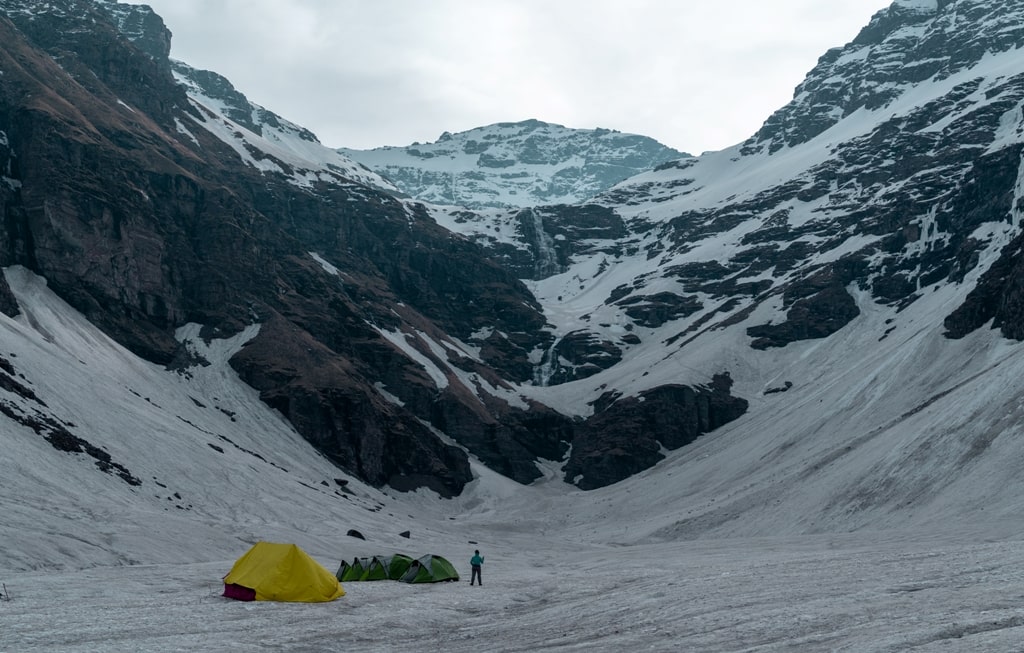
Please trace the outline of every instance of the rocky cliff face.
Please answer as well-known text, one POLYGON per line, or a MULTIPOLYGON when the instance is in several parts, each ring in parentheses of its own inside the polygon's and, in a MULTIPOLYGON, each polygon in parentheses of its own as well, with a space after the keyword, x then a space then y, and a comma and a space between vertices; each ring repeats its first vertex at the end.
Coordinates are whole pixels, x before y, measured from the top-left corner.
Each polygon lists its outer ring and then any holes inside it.
MULTIPOLYGON (((240 373, 307 438, 348 471, 375 484, 432 488, 445 495, 456 494, 470 477, 466 451, 439 440, 428 423, 431 413, 448 404, 468 403, 494 423, 498 419, 476 408, 478 388, 442 394, 451 370, 431 378, 414 359, 437 360, 438 369, 449 370, 448 357, 488 388, 528 374, 530 352, 547 339, 538 305, 520 281, 484 257, 478 248, 438 226, 423 213, 329 167, 310 177, 282 158, 267 166, 256 135, 190 97, 173 76, 171 65, 119 35, 104 3, 50 3, 29 13, 21 3, 0 4, 4 84, 0 92, 0 129, 3 135, 3 265, 21 264, 46 278, 53 289, 135 353, 157 363, 186 367, 192 363, 175 338, 175 329, 191 321, 203 324, 210 334, 230 334, 255 321, 263 326, 259 335, 233 362, 240 373), (499 335, 472 345, 484 329, 499 335)), ((533 433, 524 444, 511 432, 505 445, 510 457, 558 447, 533 433)), ((151 15, 145 25, 163 25, 151 15)))
POLYGON ((446 132, 436 142, 399 147, 385 147, 368 150, 340 149, 342 153, 383 175, 409 196, 427 202, 473 208, 496 207, 531 207, 545 204, 580 203, 621 181, 666 161, 690 157, 648 137, 603 129, 573 129, 536 120, 500 123, 453 134, 446 132))

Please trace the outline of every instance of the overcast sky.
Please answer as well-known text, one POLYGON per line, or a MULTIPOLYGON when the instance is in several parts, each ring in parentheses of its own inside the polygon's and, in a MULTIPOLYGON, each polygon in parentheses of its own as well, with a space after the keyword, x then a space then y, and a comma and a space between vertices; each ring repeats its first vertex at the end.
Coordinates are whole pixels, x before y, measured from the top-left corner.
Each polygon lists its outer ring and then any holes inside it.
POLYGON ((774 110, 788 102, 795 87, 827 49, 848 43, 888 0, 439 0, 147 0, 173 31, 172 56, 196 67, 220 72, 251 100, 315 132, 326 146, 362 148, 434 141, 444 131, 455 132, 497 122, 535 118, 577 128, 607 128, 651 136, 674 148, 696 154, 728 147, 751 136, 774 110))

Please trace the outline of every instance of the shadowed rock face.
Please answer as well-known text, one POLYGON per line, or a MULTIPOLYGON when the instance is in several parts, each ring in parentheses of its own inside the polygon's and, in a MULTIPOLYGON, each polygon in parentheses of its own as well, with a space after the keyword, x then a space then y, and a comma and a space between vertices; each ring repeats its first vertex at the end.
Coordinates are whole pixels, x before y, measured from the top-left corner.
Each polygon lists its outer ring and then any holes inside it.
POLYGON ((992 328, 998 328, 1005 337, 1024 341, 1024 235, 1018 237, 1004 248, 999 259, 986 272, 961 306, 944 320, 949 338, 961 338, 991 322, 992 328))
POLYGON ((673 450, 691 443, 700 436, 742 415, 747 409, 748 401, 730 395, 731 379, 725 374, 717 375, 709 386, 704 388, 670 385, 658 387, 635 397, 616 399, 608 396, 595 407, 595 414, 578 429, 570 458, 565 467, 566 477, 583 489, 592 489, 612 484, 650 467, 663 458, 662 448, 673 450))
MULTIPOLYGON (((381 333, 414 329, 440 341, 453 336, 468 342, 484 326, 501 334, 501 347, 481 347, 480 360, 462 364, 497 379, 530 379, 529 352, 550 342, 536 301, 518 280, 484 256, 477 246, 440 228, 429 217, 376 190, 356 184, 301 188, 242 164, 236 153, 198 126, 185 137, 178 126, 200 118, 156 49, 142 50, 120 36, 99 6, 71 2, 39 15, 0 14, 0 68, 5 72, 0 94, 0 199, 2 206, 0 264, 20 264, 45 277, 56 292, 121 343, 151 361, 169 365, 184 359, 173 330, 188 322, 202 323, 210 336, 232 334, 254 321, 263 324, 260 333, 232 362, 239 374, 294 423, 295 428, 341 467, 375 485, 431 488, 448 497, 458 493, 471 476, 465 451, 443 443, 425 425, 435 407, 480 402, 474 395, 445 396, 416 364, 383 337, 381 333), (374 387, 382 382, 403 404, 390 403, 374 387), (315 262, 310 251, 331 262, 336 275, 315 262)), ((564 434, 554 427, 541 436, 522 426, 518 408, 481 416, 507 430, 508 448, 557 452, 564 434)), ((0 309, 12 314, 17 308, 5 284, 0 285, 0 309)), ((528 469, 512 475, 526 482, 535 477, 528 469)), ((159 19, 134 24, 163 27, 159 19)))

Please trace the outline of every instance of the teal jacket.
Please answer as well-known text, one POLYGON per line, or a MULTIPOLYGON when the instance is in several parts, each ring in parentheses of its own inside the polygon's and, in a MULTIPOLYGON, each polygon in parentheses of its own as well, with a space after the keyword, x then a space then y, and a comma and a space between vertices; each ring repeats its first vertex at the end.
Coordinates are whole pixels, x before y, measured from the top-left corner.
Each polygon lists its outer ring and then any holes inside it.
POLYGON ((484 557, 479 555, 474 555, 470 562, 471 566, 478 566, 482 565, 484 561, 484 557))

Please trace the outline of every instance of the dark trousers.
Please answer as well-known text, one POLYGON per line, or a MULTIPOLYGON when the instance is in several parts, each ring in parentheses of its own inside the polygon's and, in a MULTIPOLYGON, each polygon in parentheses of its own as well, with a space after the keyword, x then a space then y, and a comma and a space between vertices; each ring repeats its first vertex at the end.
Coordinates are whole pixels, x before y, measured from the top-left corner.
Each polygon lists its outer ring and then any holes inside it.
POLYGON ((477 565, 473 565, 471 575, 471 587, 474 583, 474 581, 478 581, 482 587, 481 566, 477 565))

